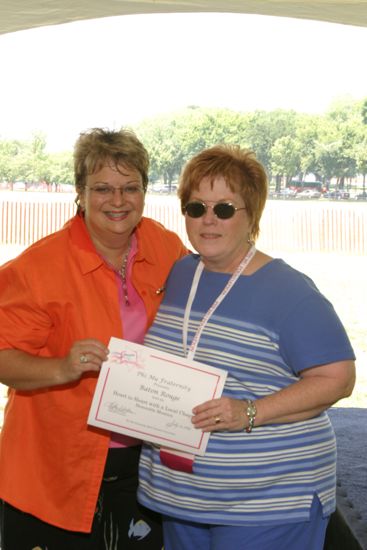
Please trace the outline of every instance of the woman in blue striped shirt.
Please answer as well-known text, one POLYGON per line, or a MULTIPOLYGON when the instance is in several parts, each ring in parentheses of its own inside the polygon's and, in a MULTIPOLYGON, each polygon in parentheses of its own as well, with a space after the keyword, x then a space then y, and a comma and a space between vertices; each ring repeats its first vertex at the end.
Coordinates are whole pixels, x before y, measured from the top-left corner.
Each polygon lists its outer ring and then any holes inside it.
POLYGON ((193 409, 192 421, 196 429, 211 433, 205 456, 196 456, 190 465, 180 469, 170 463, 157 446, 146 444, 141 457, 139 497, 141 503, 164 515, 165 550, 214 550, 234 548, 241 550, 322 550, 328 518, 335 508, 336 456, 335 436, 326 411, 333 403, 351 394, 355 379, 354 354, 344 328, 330 303, 307 276, 295 270, 280 259, 275 259, 256 249, 254 244, 267 194, 267 176, 253 153, 235 146, 223 145, 204 150, 188 162, 182 174, 178 192, 190 241, 197 252, 177 262, 168 278, 165 296, 155 321, 144 340, 146 345, 223 369, 228 373, 222 397, 200 404, 193 409))

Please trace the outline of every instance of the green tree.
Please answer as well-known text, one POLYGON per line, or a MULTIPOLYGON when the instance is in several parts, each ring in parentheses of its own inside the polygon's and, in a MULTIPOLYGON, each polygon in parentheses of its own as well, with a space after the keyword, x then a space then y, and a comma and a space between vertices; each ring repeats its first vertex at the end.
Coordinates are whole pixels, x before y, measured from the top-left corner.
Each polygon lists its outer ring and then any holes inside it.
POLYGON ((320 137, 317 147, 317 163, 319 167, 319 171, 329 180, 333 177, 337 178, 337 186, 343 189, 346 178, 350 178, 356 176, 357 172, 357 163, 355 155, 355 150, 358 139, 358 128, 360 123, 361 117, 359 106, 354 102, 349 99, 340 99, 333 104, 325 116, 320 131, 320 137))
POLYGON ((182 152, 179 145, 180 141, 177 121, 171 116, 166 115, 146 120, 141 123, 136 129, 137 133, 149 152, 151 173, 154 179, 162 177, 165 183, 171 184, 182 163, 182 152))
POLYGON ((220 143, 239 143, 239 136, 245 136, 246 117, 236 112, 225 109, 204 109, 193 106, 178 112, 146 120, 136 127, 136 131, 149 151, 151 162, 151 172, 155 178, 161 177, 165 183, 170 184, 179 174, 185 162, 202 149, 220 143))
POLYGON ((318 179, 323 179, 319 172, 319 167, 317 163, 317 157, 316 150, 320 137, 320 132, 323 122, 323 117, 319 115, 300 114, 298 117, 295 140, 295 146, 297 149, 299 157, 299 176, 302 181, 307 175, 307 174, 312 173, 316 175, 318 179))
POLYGON ((249 146, 256 153, 257 157, 271 175, 272 150, 277 140, 284 137, 288 137, 294 140, 297 126, 297 120, 298 114, 294 111, 288 111, 279 109, 272 111, 256 111, 249 116, 248 121, 245 139, 249 146))
POLYGON ((73 185, 74 181, 73 162, 72 153, 68 151, 54 153, 51 155, 49 155, 49 181, 56 184, 57 186, 60 184, 66 184, 73 185))
POLYGON ((4 140, 0 142, 0 179, 7 182, 12 183, 17 179, 17 175, 15 167, 15 158, 21 154, 21 142, 14 140, 4 140))
POLYGON ((358 140, 355 146, 355 155, 358 173, 362 174, 363 178, 363 193, 366 194, 366 185, 367 163, 367 98, 361 102, 360 109, 361 116, 358 131, 358 140))
POLYGON ((276 191, 279 191, 281 187, 281 179, 285 177, 287 182, 300 171, 300 156, 293 138, 289 136, 283 136, 276 140, 271 150, 271 161, 270 168, 272 173, 276 180, 276 191))

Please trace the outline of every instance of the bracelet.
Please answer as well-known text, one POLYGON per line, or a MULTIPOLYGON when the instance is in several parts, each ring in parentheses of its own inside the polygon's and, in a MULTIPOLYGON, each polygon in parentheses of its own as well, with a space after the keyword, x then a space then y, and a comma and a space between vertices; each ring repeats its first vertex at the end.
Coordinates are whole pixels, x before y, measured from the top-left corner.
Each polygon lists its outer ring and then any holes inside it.
POLYGON ((254 426, 257 411, 255 403, 251 400, 247 400, 247 406, 245 412, 248 418, 248 426, 245 427, 245 431, 248 433, 251 433, 254 426))

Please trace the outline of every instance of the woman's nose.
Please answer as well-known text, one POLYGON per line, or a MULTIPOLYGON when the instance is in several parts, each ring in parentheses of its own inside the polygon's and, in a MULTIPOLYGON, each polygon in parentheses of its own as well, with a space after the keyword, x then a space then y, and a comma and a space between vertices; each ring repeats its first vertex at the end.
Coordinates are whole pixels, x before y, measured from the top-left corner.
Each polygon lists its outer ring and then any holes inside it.
POLYGON ((208 205, 207 206, 206 212, 203 215, 203 222, 206 223, 212 223, 216 221, 217 219, 217 217, 214 212, 213 207, 212 207, 208 205))
POLYGON ((121 204, 124 200, 124 192, 122 188, 114 188, 111 198, 111 202, 114 204, 121 204))

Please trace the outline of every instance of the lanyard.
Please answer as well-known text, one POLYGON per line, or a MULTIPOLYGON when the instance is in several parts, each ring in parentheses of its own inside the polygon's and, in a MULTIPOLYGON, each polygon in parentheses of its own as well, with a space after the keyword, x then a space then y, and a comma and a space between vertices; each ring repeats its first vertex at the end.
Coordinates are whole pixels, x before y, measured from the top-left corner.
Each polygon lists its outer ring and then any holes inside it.
POLYGON ((196 269, 193 279, 188 300, 186 305, 183 322, 183 344, 184 352, 188 359, 193 359, 202 333, 210 318, 214 312, 223 300, 256 253, 256 247, 252 246, 240 263, 234 272, 223 290, 210 307, 201 321, 190 346, 189 350, 187 352, 187 341, 189 320, 192 306, 204 267, 204 263, 200 261, 196 269))

